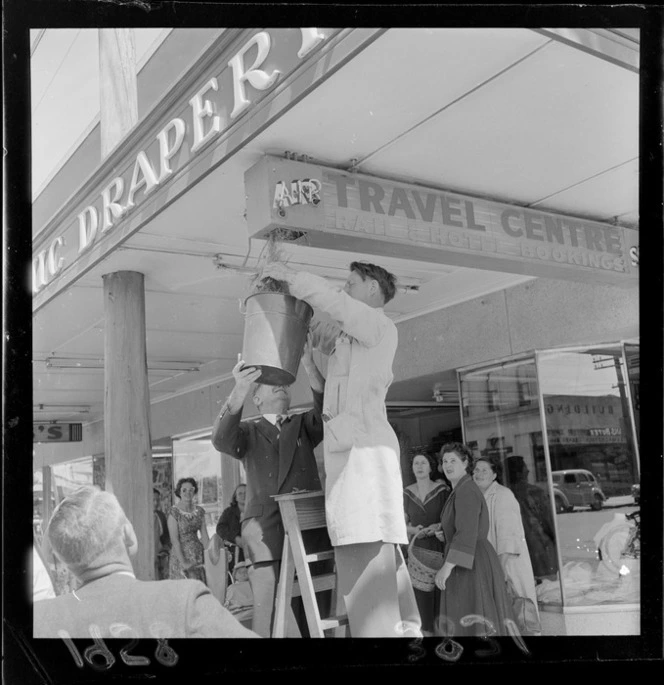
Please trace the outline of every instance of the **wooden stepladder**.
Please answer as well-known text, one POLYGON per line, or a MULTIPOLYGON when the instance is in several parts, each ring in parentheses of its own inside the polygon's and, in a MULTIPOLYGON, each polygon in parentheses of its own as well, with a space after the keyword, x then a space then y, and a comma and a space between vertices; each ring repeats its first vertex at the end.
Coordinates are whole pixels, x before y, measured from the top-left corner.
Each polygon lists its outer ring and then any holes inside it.
POLYGON ((326 631, 335 630, 333 637, 343 637, 348 624, 343 599, 337 592, 337 577, 335 572, 312 576, 309 564, 319 561, 335 559, 333 549, 314 553, 307 553, 303 540, 302 531, 326 528, 324 493, 320 491, 314 491, 273 496, 279 505, 285 533, 280 575, 277 589, 274 624, 272 637, 286 637, 286 620, 292 597, 301 596, 311 637, 326 637, 326 631), (336 617, 321 618, 315 593, 332 590, 332 607, 336 606, 336 617))

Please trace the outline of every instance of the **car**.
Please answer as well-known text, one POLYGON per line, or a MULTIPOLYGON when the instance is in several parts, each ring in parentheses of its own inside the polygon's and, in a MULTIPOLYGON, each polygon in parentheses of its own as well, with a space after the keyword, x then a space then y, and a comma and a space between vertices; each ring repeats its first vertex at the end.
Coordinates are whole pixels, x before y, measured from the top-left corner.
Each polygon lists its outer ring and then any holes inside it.
POLYGON ((569 512, 573 511, 574 507, 570 504, 568 499, 564 493, 554 484, 553 489, 555 508, 556 513, 562 513, 569 512))
POLYGON ((556 489, 563 493, 572 508, 576 506, 588 506, 593 510, 600 510, 607 499, 595 477, 590 471, 583 469, 567 469, 552 472, 552 476, 554 489, 554 495, 556 489))
POLYGON ((640 503, 640 483, 637 483, 632 485, 631 489, 631 493, 634 499, 634 504, 639 505, 640 503))

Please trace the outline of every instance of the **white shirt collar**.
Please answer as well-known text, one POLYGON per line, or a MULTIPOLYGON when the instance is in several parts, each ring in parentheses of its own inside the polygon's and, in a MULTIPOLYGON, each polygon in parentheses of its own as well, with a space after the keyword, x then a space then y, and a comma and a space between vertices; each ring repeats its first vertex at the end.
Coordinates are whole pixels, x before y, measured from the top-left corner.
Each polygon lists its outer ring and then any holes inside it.
POLYGON ((285 417, 289 415, 287 414, 279 414, 273 413, 271 414, 263 414, 262 416, 271 423, 271 424, 276 426, 277 418, 279 416, 283 416, 285 417))

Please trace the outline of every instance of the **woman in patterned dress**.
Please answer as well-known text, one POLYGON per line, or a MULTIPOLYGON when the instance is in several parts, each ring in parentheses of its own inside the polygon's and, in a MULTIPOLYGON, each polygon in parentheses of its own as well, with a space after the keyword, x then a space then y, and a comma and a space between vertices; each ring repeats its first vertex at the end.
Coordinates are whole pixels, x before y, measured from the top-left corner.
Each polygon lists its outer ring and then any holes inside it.
POLYGON ((171 507, 168 518, 168 527, 172 544, 170 558, 169 573, 170 579, 177 579, 190 578, 206 582, 204 566, 204 550, 209 544, 209 538, 205 524, 205 512, 203 508, 194 504, 194 498, 199 489, 194 478, 183 478, 178 481, 174 493, 180 500, 178 504, 171 507), (201 539, 197 536, 200 530, 201 539))
MULTIPOLYGON (((415 535, 423 533, 415 542, 414 546, 442 552, 444 547, 434 536, 435 531, 439 529, 442 510, 450 491, 449 487, 442 481, 433 481, 437 472, 435 459, 427 454, 415 452, 411 458, 411 469, 417 481, 404 489, 404 508, 409 541, 415 535)), ((433 635, 433 625, 440 592, 436 587, 430 593, 413 587, 422 623, 422 631, 424 635, 433 635)))

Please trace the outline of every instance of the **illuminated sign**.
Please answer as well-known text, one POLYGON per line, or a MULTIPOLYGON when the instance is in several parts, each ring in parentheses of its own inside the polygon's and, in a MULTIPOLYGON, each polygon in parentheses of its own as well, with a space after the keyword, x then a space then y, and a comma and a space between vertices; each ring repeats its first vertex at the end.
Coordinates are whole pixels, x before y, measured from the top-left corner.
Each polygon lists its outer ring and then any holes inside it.
POLYGON ((249 236, 265 239, 273 228, 288 228, 306 232, 309 246, 417 260, 552 278, 634 285, 638 278, 638 231, 593 221, 484 200, 436 189, 346 172, 310 163, 266 156, 245 174, 249 236), (319 203, 276 202, 289 187, 289 179, 320 179, 319 203))
MULTIPOLYGON (((145 139, 139 150, 119 166, 114 177, 106 180, 61 225, 32 256, 32 288, 35 295, 81 257, 100 245, 105 237, 114 232, 127 216, 133 213, 171 179, 193 162, 200 151, 223 135, 257 102, 279 83, 319 46, 338 30, 303 28, 294 29, 262 30, 250 37, 235 54, 197 84, 180 105, 173 108, 170 120, 145 139)), ((299 201, 309 201, 318 192, 311 181, 296 190, 299 201)), ((292 193, 284 191, 284 198, 292 193)))
MULTIPOLYGON (((296 205, 312 204, 316 205, 320 203, 321 182, 316 179, 304 179, 302 180, 294 180, 289 182, 279 181, 275 186, 273 205, 277 210, 296 205)), ((285 213, 279 212, 280 216, 285 216, 285 213)))
POLYGON ((71 442, 78 442, 82 441, 82 423, 60 423, 56 424, 48 423, 33 423, 33 443, 71 442))

